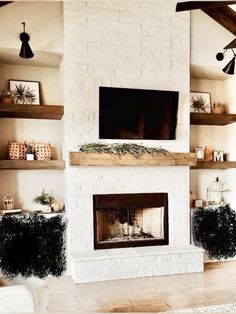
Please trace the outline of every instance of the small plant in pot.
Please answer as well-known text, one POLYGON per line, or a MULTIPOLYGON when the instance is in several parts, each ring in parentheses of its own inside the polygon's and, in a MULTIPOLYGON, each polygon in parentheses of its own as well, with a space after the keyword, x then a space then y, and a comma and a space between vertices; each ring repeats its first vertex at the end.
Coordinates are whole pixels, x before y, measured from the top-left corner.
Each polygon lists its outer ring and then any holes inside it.
POLYGON ((29 144, 26 146, 25 155, 26 160, 34 160, 34 146, 29 144))
POLYGON ((12 92, 10 90, 6 89, 5 88, 2 92, 2 103, 7 104, 13 104, 14 102, 13 95, 12 97, 12 92))
POLYGON ((39 210, 43 212, 51 212, 51 205, 54 201, 54 199, 50 194, 46 193, 44 189, 43 188, 42 192, 33 199, 33 202, 40 205, 39 208, 36 209, 39 210))

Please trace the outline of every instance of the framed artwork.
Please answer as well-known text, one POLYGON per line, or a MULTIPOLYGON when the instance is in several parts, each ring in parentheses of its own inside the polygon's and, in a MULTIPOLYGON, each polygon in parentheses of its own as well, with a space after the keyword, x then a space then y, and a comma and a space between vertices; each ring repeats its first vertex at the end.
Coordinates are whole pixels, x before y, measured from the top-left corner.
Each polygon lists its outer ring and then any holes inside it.
POLYGON ((9 81, 10 90, 12 93, 14 99, 14 103, 16 104, 20 104, 39 105, 40 103, 40 83, 36 81, 15 80, 11 79, 9 81))
POLYGON ((199 113, 210 113, 211 111, 211 97, 210 93, 206 92, 190 92, 190 112, 199 113))
POLYGON ((198 160, 204 160, 204 148, 202 147, 196 147, 195 149, 195 153, 198 160))

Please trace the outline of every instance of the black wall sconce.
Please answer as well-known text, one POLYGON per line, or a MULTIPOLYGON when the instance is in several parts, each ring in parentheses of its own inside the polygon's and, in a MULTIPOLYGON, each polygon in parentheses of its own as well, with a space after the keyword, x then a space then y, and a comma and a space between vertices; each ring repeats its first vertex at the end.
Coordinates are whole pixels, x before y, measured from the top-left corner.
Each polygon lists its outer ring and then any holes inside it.
POLYGON ((20 51, 19 56, 26 59, 31 58, 34 56, 34 55, 31 49, 29 44, 30 36, 25 31, 25 22, 20 23, 23 24, 23 31, 19 36, 22 43, 20 51))
POLYGON ((224 59, 224 55, 227 50, 230 49, 231 49, 233 53, 233 57, 230 61, 222 70, 223 72, 227 74, 232 75, 234 74, 235 66, 235 61, 236 55, 233 49, 234 48, 236 48, 236 39, 233 40, 233 41, 229 43, 225 48, 224 46, 224 51, 222 54, 221 52, 217 53, 216 58, 218 61, 222 61, 224 59))

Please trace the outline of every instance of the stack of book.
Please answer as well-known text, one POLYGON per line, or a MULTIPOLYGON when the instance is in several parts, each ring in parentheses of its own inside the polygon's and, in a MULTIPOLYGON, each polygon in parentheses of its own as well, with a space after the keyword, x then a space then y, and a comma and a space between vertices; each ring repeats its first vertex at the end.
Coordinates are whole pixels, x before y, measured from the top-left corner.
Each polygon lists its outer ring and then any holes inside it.
POLYGON ((7 209, 9 210, 5 209, 0 209, 0 216, 7 215, 5 214, 9 215, 14 214, 18 214, 22 212, 22 210, 20 209, 7 209))

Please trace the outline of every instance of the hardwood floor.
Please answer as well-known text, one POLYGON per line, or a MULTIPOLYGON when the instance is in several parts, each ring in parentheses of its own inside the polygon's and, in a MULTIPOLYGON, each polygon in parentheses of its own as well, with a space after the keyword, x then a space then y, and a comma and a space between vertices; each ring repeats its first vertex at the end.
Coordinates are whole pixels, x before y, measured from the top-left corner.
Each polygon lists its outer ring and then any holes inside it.
POLYGON ((180 309, 212 305, 232 303, 236 303, 236 261, 230 262, 211 263, 205 264, 205 272, 203 273, 166 276, 112 281, 84 284, 75 285, 70 277, 64 276, 59 279, 50 277, 48 280, 49 292, 49 311, 52 312, 116 312, 155 312, 174 311, 180 309))

